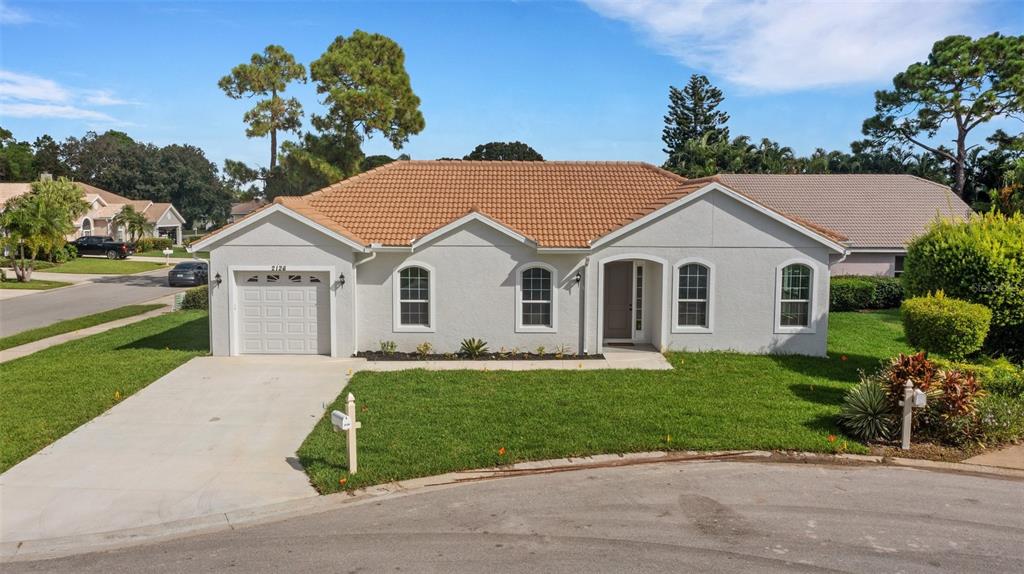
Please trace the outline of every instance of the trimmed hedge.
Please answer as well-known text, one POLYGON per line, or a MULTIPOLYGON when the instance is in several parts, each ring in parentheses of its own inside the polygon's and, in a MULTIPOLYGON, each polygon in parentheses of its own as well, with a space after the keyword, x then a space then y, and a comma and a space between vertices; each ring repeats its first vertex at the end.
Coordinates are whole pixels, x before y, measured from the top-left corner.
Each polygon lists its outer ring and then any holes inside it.
POLYGON ((186 310, 201 310, 206 311, 208 308, 208 286, 199 286, 187 290, 183 299, 181 309, 186 310))
POLYGON ((945 296, 940 290, 936 295, 907 299, 901 306, 901 316, 907 338, 911 345, 918 349, 941 354, 956 360, 961 359, 981 349, 989 330, 993 313, 985 306, 945 296))
POLYGON ((937 221, 927 232, 910 243, 902 279, 908 296, 920 296, 936 290, 943 290, 947 296, 981 304, 992 310, 992 325, 984 349, 995 354, 1003 354, 1017 361, 1024 360, 1024 258, 1024 213, 1007 216, 997 213, 974 215, 968 222, 937 221))
POLYGON ((830 311, 853 311, 869 309, 885 309, 899 307, 903 299, 903 290, 900 280, 894 277, 854 275, 850 276, 837 276, 832 278, 830 284, 830 311))
POLYGON ((135 249, 139 252, 169 249, 173 248, 173 243, 171 239, 166 237, 142 237, 137 240, 135 244, 135 249))

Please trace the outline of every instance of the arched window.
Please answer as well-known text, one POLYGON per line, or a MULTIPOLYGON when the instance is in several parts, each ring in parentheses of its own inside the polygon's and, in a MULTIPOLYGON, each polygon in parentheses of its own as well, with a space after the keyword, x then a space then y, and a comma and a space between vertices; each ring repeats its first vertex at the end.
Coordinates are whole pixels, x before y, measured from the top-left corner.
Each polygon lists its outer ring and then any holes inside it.
POLYGON ((710 313, 709 309, 710 297, 710 270, 708 266, 698 263, 688 263, 678 267, 676 298, 677 303, 676 326, 681 327, 709 328, 710 322, 710 313))
POLYGON ((805 328, 809 327, 811 323, 811 307, 813 292, 813 270, 807 264, 795 263, 782 267, 780 281, 778 314, 780 327, 805 328))
POLYGON ((551 331, 556 329, 556 281, 554 269, 544 264, 529 264, 520 268, 518 277, 517 304, 517 329, 521 331, 551 331))
POLYGON ((92 220, 88 217, 83 219, 81 226, 81 236, 91 236, 93 233, 93 227, 92 220))

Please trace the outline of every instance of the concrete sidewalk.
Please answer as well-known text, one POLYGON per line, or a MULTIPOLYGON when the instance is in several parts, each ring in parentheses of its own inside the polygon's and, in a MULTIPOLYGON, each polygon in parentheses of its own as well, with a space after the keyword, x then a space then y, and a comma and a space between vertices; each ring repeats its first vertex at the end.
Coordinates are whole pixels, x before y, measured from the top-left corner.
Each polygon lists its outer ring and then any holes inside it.
POLYGON ((172 311, 175 296, 173 295, 140 304, 162 304, 166 306, 142 314, 124 318, 57 335, 15 347, 0 351, 0 363, 16 359, 59 344, 107 331, 116 328, 145 320, 172 311))
POLYGON ((962 463, 983 466, 1004 468, 1020 470, 1024 470, 1024 444, 1020 445, 1015 445, 989 452, 964 460, 962 463))

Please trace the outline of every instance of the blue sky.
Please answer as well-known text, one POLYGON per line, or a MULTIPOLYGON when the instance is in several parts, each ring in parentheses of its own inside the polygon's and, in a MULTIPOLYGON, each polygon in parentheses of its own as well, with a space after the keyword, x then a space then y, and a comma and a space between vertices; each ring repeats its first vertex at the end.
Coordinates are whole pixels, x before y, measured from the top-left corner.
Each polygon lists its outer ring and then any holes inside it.
MULTIPOLYGON (((525 140, 549 159, 664 161, 660 137, 669 84, 682 85, 693 72, 705 73, 724 90, 733 133, 774 139, 805 155, 817 147, 844 149, 859 136, 861 121, 872 113, 873 90, 887 86, 893 74, 927 55, 931 43, 949 34, 1024 33, 1024 10, 1015 2, 813 2, 801 0, 715 3, 665 0, 588 0, 581 2, 226 2, 3 2, 0 17, 0 124, 27 141, 45 133, 61 138, 90 130, 121 129, 142 142, 197 144, 218 164, 226 157, 265 165, 269 142, 245 137, 241 117, 251 102, 228 100, 216 86, 218 78, 270 43, 282 44, 307 66, 336 37, 357 28, 390 36, 404 48, 413 88, 420 97, 427 128, 402 149, 418 159, 466 155, 476 144, 498 140, 525 140)), ((290 89, 310 114, 320 108, 311 84, 290 89)), ((378 136, 363 147, 369 153, 397 153, 378 136)), ((993 126, 1020 132, 1022 123, 1004 119, 993 126)))

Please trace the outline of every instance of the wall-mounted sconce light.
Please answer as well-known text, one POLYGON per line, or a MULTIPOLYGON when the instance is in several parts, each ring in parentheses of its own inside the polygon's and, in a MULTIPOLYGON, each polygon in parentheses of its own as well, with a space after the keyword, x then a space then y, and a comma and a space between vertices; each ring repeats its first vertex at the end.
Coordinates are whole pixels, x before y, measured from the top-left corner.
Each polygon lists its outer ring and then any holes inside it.
POLYGON ((346 279, 343 273, 339 273, 339 276, 338 281, 340 286, 344 286, 346 279))
POLYGON ((220 274, 216 273, 214 277, 214 281, 215 285, 219 286, 222 282, 222 278, 220 274))
POLYGON ((581 282, 582 278, 581 272, 577 272, 575 275, 574 280, 576 284, 579 284, 581 282))

